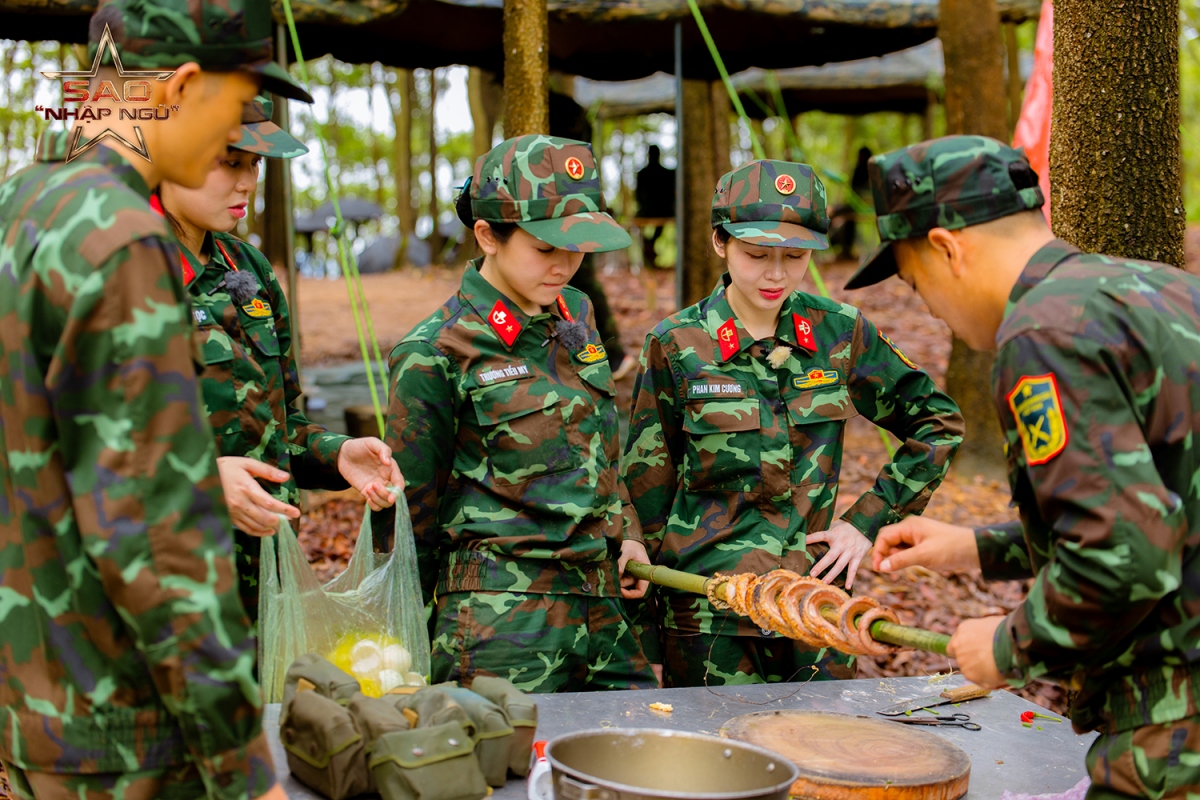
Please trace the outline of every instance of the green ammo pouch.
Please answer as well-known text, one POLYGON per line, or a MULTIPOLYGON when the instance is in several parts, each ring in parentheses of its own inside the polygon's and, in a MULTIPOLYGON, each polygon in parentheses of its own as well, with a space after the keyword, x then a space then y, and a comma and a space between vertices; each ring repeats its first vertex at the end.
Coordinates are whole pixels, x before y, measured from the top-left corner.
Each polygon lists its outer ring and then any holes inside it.
POLYGON ((358 728, 369 743, 385 734, 400 731, 409 730, 411 726, 408 720, 390 699, 370 697, 362 694, 356 694, 346 706, 356 720, 358 728))
POLYGON ((301 691, 296 693, 287 707, 288 719, 281 727, 281 742, 286 752, 289 769, 301 782, 332 800, 342 800, 371 790, 366 761, 366 744, 351 713, 347 708, 315 691, 301 691))
POLYGON ((511 746, 514 730, 507 715, 501 707, 471 690, 447 687, 443 690, 467 712, 475 726, 475 753, 482 772, 488 784, 493 787, 502 787, 506 783, 511 757, 511 746))
POLYGON ((513 735, 510 741, 510 754, 509 769, 516 775, 524 777, 529 773, 532 748, 536 737, 537 719, 537 705, 532 697, 523 693, 507 680, 499 677, 478 676, 471 682, 471 691, 491 701, 504 710, 513 729, 513 735))
POLYGON ((476 739, 476 725, 464 708, 448 694, 447 689, 452 687, 457 688, 457 684, 441 684, 433 686, 425 687, 408 696, 398 695, 395 704, 398 709, 409 708, 418 715, 417 728, 426 728, 440 725, 450 722, 459 722, 472 740, 476 739))
POLYGON ((488 788, 475 756, 473 742, 460 722, 452 721, 436 726, 389 733, 375 740, 370 749, 369 764, 376 788, 384 800, 479 800, 487 795, 488 788))
POLYGON ((357 693, 362 691, 358 681, 318 654, 310 653, 299 656, 288 668, 285 679, 281 721, 285 721, 292 699, 302 689, 310 689, 324 697, 344 705, 357 693))

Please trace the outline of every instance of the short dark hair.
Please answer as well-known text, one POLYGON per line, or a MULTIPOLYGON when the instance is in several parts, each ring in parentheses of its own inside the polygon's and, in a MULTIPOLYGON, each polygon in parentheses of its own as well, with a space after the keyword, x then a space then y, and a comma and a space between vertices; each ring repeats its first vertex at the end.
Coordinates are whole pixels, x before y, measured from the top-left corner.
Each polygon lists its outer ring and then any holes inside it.
MULTIPOLYGON (((468 191, 462 191, 455 200, 455 211, 460 221, 469 229, 473 230, 476 220, 473 215, 470 203, 470 197, 468 191)), ((499 244, 505 244, 513 235, 518 226, 516 223, 509 223, 486 221, 499 244)))

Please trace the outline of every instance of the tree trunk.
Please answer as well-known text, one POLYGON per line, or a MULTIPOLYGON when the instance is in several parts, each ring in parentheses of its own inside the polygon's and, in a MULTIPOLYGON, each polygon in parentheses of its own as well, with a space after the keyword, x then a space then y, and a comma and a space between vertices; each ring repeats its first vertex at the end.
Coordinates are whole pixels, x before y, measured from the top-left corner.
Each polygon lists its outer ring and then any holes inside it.
POLYGON ((1179 5, 1173 0, 1127 0, 1117 7, 1094 0, 1072 0, 1055 6, 1053 97, 1050 163, 1054 233, 1086 251, 1158 261, 1183 267, 1185 222, 1181 178, 1179 87, 1179 5))
MULTIPOLYGON (((376 108, 376 92, 381 86, 377 73, 377 68, 382 69, 380 65, 373 63, 369 66, 370 79, 367 85, 369 104, 369 111, 371 122, 367 128, 371 139, 372 171, 375 177, 376 185, 376 202, 381 209, 386 207, 384 158, 380 141, 380 137, 373 128, 376 108)), ((387 85, 381 85, 385 92, 387 85)))
POLYGON ((721 81, 713 81, 711 85, 713 127, 712 131, 713 151, 713 184, 710 190, 710 197, 716 186, 716 181, 727 172, 731 170, 731 129, 732 105, 727 91, 721 81))
POLYGON ((437 190, 437 156, 438 148, 436 136, 436 121, 435 114, 438 90, 438 75, 436 69, 430 69, 429 74, 429 104, 427 112, 427 123, 430 187, 430 193, 428 211, 432 225, 428 241, 431 248, 431 264, 441 264, 441 253, 444 242, 439 230, 439 200, 437 190))
MULTIPOLYGON (((939 30, 945 55, 945 109, 948 134, 980 134, 1004 141, 1008 139, 1007 106, 1002 56, 1000 17, 995 0, 941 0, 939 30)), ((973 351, 955 336, 946 375, 946 389, 959 405, 966 423, 966 436, 954 464, 967 474, 982 474, 994 478, 1003 478, 1005 470, 1002 433, 997 420, 991 392, 992 353, 973 351)))
POLYGON ((491 139, 491 130, 483 101, 482 70, 477 67, 470 67, 468 74, 468 97, 473 126, 472 134, 473 156, 476 160, 490 149, 491 139))
POLYGON ((397 249, 393 268, 399 269, 405 263, 407 246, 412 237, 415 225, 415 215, 412 198, 411 163, 412 111, 416 93, 413 72, 398 68, 395 72, 395 92, 389 92, 394 128, 393 151, 392 156, 396 204, 395 211, 399 223, 400 245, 397 249))
MULTIPOLYGON (((711 243, 710 208, 718 175, 715 171, 717 160, 716 136, 714 132, 713 94, 710 82, 701 80, 683 80, 683 158, 679 168, 683 169, 684 229, 682 236, 685 256, 682 301, 685 306, 699 301, 710 293, 723 270, 723 263, 713 250, 711 243)), ((724 160, 728 163, 728 149, 724 160)))
POLYGON ((505 99, 504 136, 508 138, 530 134, 549 133, 549 61, 547 0, 504 0, 504 22, 503 43, 505 56, 504 71, 504 95, 505 99))
POLYGON ((1008 95, 1008 107, 1009 113, 1008 120, 1009 142, 1021 113, 1023 90, 1023 83, 1020 71, 1020 56, 1016 33, 1016 23, 1006 22, 1004 26, 1004 34, 1006 49, 1006 64, 1008 95))

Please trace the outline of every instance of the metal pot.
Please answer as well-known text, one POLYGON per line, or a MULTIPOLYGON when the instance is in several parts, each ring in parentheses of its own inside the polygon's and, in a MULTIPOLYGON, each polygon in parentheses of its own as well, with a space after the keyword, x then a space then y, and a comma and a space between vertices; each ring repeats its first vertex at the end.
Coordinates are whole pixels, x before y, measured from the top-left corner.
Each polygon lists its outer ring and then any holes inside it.
POLYGON ((799 775, 795 766, 767 749, 739 742, 695 733, 654 729, 607 729, 568 734, 552 740, 545 750, 552 769, 555 800, 786 800, 789 788, 799 775))

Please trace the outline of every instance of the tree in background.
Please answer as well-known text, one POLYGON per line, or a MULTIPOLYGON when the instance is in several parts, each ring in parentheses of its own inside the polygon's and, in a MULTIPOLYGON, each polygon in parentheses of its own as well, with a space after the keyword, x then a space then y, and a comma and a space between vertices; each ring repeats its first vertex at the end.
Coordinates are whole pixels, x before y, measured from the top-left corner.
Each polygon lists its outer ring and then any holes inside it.
MULTIPOLYGON (((947 134, 984 134, 1003 141, 1009 140, 1008 103, 1004 71, 1000 16, 995 0, 940 0, 939 32, 945 56, 945 113, 947 134)), ((953 338, 946 379, 947 391, 960 406, 966 423, 966 437, 953 465, 959 470, 1003 479, 1005 471, 1002 432, 996 421, 991 391, 992 352, 973 351, 961 340, 953 338)))
POLYGON ((1072 0, 1055 5, 1054 58, 1054 95, 1050 151, 1053 230, 1056 234, 1084 250, 1183 266, 1185 221, 1180 156, 1180 12, 1177 0, 1125 0, 1117 10, 1106 0, 1072 0))
POLYGON ((549 132, 549 30, 547 0, 504 0, 504 23, 503 44, 505 57, 504 96, 505 100, 504 123, 505 138, 510 138, 523 135, 549 132))

